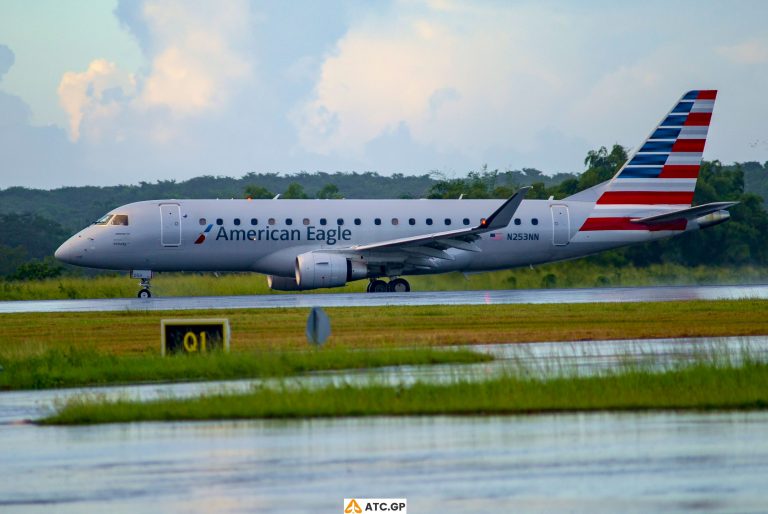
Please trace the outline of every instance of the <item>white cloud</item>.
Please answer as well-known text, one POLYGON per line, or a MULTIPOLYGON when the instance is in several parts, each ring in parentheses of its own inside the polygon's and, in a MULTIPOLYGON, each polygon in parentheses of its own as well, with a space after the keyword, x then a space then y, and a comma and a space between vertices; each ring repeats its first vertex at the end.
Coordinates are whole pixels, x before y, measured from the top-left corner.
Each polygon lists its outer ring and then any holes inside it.
POLYGON ((166 107, 176 114, 182 115, 195 114, 222 106, 238 81, 250 75, 250 65, 241 47, 248 38, 249 7, 244 1, 210 2, 183 2, 179 0, 152 1, 145 4, 143 12, 157 52, 152 61, 151 69, 144 83, 141 99, 145 105, 166 107))
POLYGON ((753 39, 739 44, 728 46, 721 46, 717 48, 718 53, 733 62, 740 64, 759 64, 768 62, 768 44, 765 40, 757 39, 753 39))
MULTIPOLYGON (((478 159, 487 148, 495 146, 512 147, 521 151, 530 150, 536 143, 533 127, 540 130, 558 111, 551 99, 569 88, 563 77, 563 65, 542 51, 538 43, 558 31, 570 31, 576 28, 555 16, 544 17, 533 8, 488 8, 471 5, 462 7, 441 4, 438 13, 421 4, 401 4, 395 14, 359 22, 340 40, 334 53, 326 57, 313 97, 300 105, 294 115, 302 145, 310 151, 322 154, 361 154, 367 143, 405 123, 416 143, 430 145, 441 151, 457 150, 478 159)), ((563 52, 566 59, 570 52, 566 47, 563 52)))
POLYGON ((85 72, 70 71, 63 75, 58 89, 59 101, 69 117, 70 138, 74 141, 84 138, 92 143, 107 135, 120 142, 129 133, 156 143, 167 143, 175 138, 185 117, 196 116, 218 110, 225 106, 234 89, 250 75, 250 65, 244 54, 243 47, 249 36, 248 5, 243 1, 230 1, 223 3, 188 3, 177 0, 153 1, 145 3, 142 12, 149 36, 150 65, 144 74, 130 74, 120 70, 115 64, 102 59, 93 60, 85 72))
POLYGON ((102 59, 98 59, 91 62, 85 72, 68 72, 64 74, 58 88, 59 101, 63 109, 67 112, 69 119, 70 138, 75 142, 81 137, 81 125, 84 117, 88 117, 92 120, 101 120, 115 116, 121 110, 120 99, 125 95, 133 95, 135 88, 135 80, 132 75, 119 71, 115 64, 102 59), (114 93, 120 91, 119 96, 114 93))

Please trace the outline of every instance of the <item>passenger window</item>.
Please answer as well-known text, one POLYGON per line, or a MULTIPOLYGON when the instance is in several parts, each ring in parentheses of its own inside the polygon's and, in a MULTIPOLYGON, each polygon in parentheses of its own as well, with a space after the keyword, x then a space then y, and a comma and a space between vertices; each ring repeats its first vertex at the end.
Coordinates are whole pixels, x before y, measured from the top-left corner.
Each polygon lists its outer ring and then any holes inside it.
POLYGON ((96 221, 95 220, 94 224, 101 225, 106 225, 112 217, 114 215, 109 214, 103 216, 96 221))
POLYGON ((393 226, 394 225, 398 225, 399 223, 399 222, 398 218, 392 218, 391 222, 393 226))
POLYGON ((533 225, 538 225, 538 219, 533 217, 531 221, 533 225))
POLYGON ((206 222, 206 218, 200 218, 199 220, 199 224, 202 226, 206 225, 207 221, 206 222))
POLYGON ((216 224, 220 226, 223 225, 223 219, 219 218, 216 219, 216 224))
POLYGON ((258 220, 255 218, 251 218, 250 222, 252 226, 253 224, 254 226, 258 224, 258 220))
POLYGON ((451 219, 449 218, 445 218, 444 223, 445 221, 445 225, 451 225, 451 219))
POLYGON ((326 218, 320 218, 320 225, 326 226, 327 222, 326 218))
POLYGON ((276 222, 275 218, 269 218, 268 221, 268 225, 275 225, 276 223, 276 222))
POLYGON ((303 221, 303 223, 305 226, 310 224, 310 220, 308 218, 304 218, 303 221))
POLYGON ((521 219, 517 218, 514 219, 514 224, 517 225, 521 225, 521 219))
POLYGON ((433 222, 432 218, 427 218, 426 220, 426 224, 430 226, 434 223, 433 222))
POLYGON ((354 224, 357 225, 361 225, 361 219, 359 218, 355 218, 354 220, 354 224))
POLYGON ((416 220, 413 218, 409 218, 409 225, 413 226, 414 225, 416 224, 416 220))
POLYGON ((233 221, 235 226, 239 226, 241 222, 242 221, 238 218, 235 218, 233 221))
POLYGON ((118 225, 127 226, 128 224, 128 216, 126 215, 116 215, 112 218, 111 223, 111 225, 118 225))
POLYGON ((285 221, 285 224, 289 226, 292 225, 292 220, 291 218, 287 218, 285 221))
POLYGON ((337 224, 340 226, 344 225, 344 222, 343 218, 338 218, 337 220, 337 224))
POLYGON ((464 218, 463 220, 463 224, 465 225, 469 225, 470 223, 470 219, 468 218, 464 218))
POLYGON ((381 225, 381 219, 379 218, 375 218, 374 222, 376 226, 381 225))

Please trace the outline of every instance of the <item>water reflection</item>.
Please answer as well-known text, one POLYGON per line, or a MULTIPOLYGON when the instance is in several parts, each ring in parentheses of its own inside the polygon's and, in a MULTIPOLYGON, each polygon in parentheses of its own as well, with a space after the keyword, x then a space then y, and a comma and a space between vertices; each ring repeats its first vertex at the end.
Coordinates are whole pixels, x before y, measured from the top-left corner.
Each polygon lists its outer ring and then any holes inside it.
MULTIPOLYGON (((219 389, 246 390, 260 381, 244 381, 10 392, 0 393, 0 512, 77 512, 103 510, 115 514, 125 512, 338 512, 344 497, 406 497, 413 512, 518 512, 584 511, 627 512, 706 510, 759 512, 765 510, 764 477, 768 475, 768 412, 684 413, 592 413, 522 416, 464 417, 420 417, 314 420, 275 420, 123 424, 77 427, 43 427, 17 422, 44 416, 55 400, 90 393, 146 399, 167 395, 183 397, 219 389)), ((765 359, 768 351, 767 337, 488 345, 474 348, 494 354, 498 361, 471 366, 409 367, 350 373, 320 373, 294 379, 296 385, 381 381, 402 383, 488 376, 522 366, 545 373, 598 373, 621 365, 671 366, 701 356, 744 355, 765 359)))
POLYGON ((2 427, 4 465, 0 469, 0 507, 14 512, 107 510, 111 513, 145 511, 168 512, 335 512, 345 496, 406 497, 413 512, 606 511, 648 511, 691 510, 760 511, 765 505, 763 481, 768 471, 768 413, 652 414, 599 414, 480 417, 391 418, 323 420, 129 424, 70 428, 2 427))

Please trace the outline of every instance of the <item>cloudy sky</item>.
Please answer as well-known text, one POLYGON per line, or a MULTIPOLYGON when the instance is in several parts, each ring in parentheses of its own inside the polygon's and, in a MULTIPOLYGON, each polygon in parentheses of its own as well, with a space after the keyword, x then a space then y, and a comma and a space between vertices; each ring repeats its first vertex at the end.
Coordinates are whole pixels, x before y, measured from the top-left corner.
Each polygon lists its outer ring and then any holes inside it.
POLYGON ((189 178, 203 174, 239 176, 249 172, 348 171, 417 174, 438 170, 457 177, 484 164, 501 169, 537 168, 549 173, 581 171, 587 150, 616 143, 635 147, 686 89, 720 89, 705 157, 725 161, 768 160, 768 2, 645 1, 641 2, 590 1, 541 2, 425 0, 360 2, 335 0, 282 2, 149 0, 115 1, 5 0, 0 3, 0 187, 21 186, 48 188, 82 184, 100 185, 189 178))

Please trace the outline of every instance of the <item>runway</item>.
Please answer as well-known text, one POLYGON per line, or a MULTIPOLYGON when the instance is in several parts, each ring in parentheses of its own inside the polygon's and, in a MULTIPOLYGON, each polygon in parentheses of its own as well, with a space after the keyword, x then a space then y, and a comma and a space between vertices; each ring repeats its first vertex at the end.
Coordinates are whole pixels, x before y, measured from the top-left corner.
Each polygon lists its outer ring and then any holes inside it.
POLYGON ((691 300, 768 299, 768 284, 756 285, 668 286, 607 288, 471 291, 446 291, 368 294, 362 293, 323 293, 277 294, 244 296, 188 297, 65 300, 27 301, 14 301, 0 302, 0 313, 144 311, 249 309, 323 307, 377 307, 381 306, 534 304, 647 302, 691 300))

